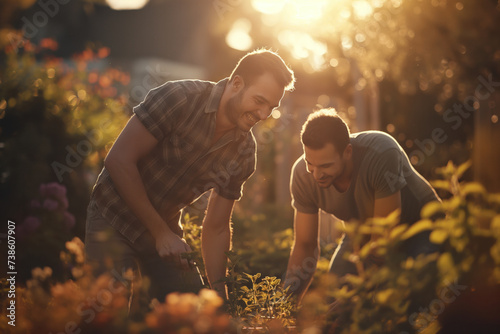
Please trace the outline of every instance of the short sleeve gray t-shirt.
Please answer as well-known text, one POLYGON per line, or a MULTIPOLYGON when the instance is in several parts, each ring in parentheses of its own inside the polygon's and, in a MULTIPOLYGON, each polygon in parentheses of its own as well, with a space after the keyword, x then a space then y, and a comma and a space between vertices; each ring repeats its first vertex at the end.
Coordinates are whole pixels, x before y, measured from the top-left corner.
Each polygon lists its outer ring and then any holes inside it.
POLYGON ((339 192, 333 185, 327 188, 322 188, 318 186, 312 175, 307 172, 303 155, 292 166, 292 175, 290 185, 292 197, 292 206, 298 211, 305 213, 317 213, 319 209, 331 214, 340 219, 346 221, 354 219, 364 220, 373 216, 374 204, 375 199, 387 197, 401 190, 402 206, 401 221, 411 223, 420 219, 420 210, 428 202, 438 200, 436 193, 430 185, 411 165, 406 154, 397 142, 388 134, 378 131, 366 131, 351 134, 351 142, 353 149, 353 172, 351 184, 345 192, 339 192))

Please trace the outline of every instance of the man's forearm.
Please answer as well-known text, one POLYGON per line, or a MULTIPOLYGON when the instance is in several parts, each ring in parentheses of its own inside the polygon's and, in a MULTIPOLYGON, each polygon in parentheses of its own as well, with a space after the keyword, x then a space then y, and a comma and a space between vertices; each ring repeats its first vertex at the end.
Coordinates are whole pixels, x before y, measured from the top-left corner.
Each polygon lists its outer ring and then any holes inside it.
POLYGON ((117 162, 110 162, 105 165, 119 194, 137 218, 143 223, 153 236, 156 236, 164 234, 173 233, 153 206, 147 194, 141 177, 136 165, 117 162))
POLYGON ((206 274, 210 285, 214 289, 216 289, 221 296, 226 296, 226 291, 225 284, 221 281, 226 275, 227 259, 226 252, 229 251, 231 243, 231 233, 229 227, 229 221, 226 228, 218 228, 220 229, 208 228, 209 224, 203 228, 201 239, 202 241, 202 253, 205 265, 206 274))
POLYGON ((294 246, 290 255, 285 282, 285 288, 289 286, 289 292, 293 293, 298 298, 298 302, 300 302, 311 282, 315 272, 319 254, 318 248, 313 246, 305 247, 294 246))

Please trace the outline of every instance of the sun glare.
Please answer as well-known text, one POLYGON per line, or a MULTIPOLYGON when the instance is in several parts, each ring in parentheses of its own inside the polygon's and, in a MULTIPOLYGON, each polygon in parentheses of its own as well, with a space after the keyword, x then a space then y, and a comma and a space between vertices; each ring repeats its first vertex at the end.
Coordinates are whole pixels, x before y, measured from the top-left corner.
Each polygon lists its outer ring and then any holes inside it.
POLYGON ((251 28, 251 22, 247 19, 243 18, 236 20, 233 24, 231 29, 226 36, 226 42, 231 48, 242 51, 248 51, 252 46, 253 42, 251 36, 249 35, 251 28))
POLYGON ((252 0, 252 5, 254 9, 264 14, 276 14, 281 12, 287 2, 287 0, 252 0))
POLYGON ((316 20, 322 17, 324 9, 326 5, 326 0, 290 0, 291 4, 295 7, 295 18, 299 20, 316 20))
POLYGON ((296 49, 294 53, 297 59, 306 58, 309 52, 320 54, 326 53, 326 44, 317 41, 312 38, 309 34, 302 32, 298 31, 284 30, 279 34, 278 39, 283 45, 291 46, 295 46, 296 49))
MULTIPOLYGON (((251 4, 255 11, 261 14, 261 20, 266 28, 266 33, 276 35, 280 44, 288 49, 296 60, 308 60, 309 68, 315 70, 321 70, 329 61, 327 56, 329 52, 327 44, 322 39, 336 40, 342 51, 349 52, 357 46, 366 42, 367 37, 363 30, 355 27, 362 27, 364 21, 377 14, 376 11, 385 5, 388 0, 337 0, 333 1, 319 0, 251 0, 251 4)), ((250 45, 249 28, 236 30, 235 25, 230 33, 233 39, 231 47, 243 50, 241 46, 236 48, 235 45, 250 45)), ((391 0, 391 5, 397 7, 401 5, 402 0, 391 0)), ((390 48, 390 40, 383 44, 390 48)), ((330 62, 331 66, 335 67, 339 64, 330 62)), ((227 39, 229 44, 230 35, 227 39)))
POLYGON ((354 1, 352 4, 353 9, 354 13, 358 18, 362 19, 366 18, 372 14, 373 12, 373 8, 368 1, 354 1))
POLYGON ((135 10, 143 8, 149 1, 150 0, 106 0, 106 2, 112 9, 117 10, 135 10))

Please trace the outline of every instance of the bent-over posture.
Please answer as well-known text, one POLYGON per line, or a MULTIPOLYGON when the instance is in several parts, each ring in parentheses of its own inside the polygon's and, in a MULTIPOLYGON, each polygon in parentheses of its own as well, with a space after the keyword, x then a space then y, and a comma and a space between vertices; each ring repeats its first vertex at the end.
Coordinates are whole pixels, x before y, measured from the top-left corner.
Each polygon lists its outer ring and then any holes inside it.
POLYGON ((241 59, 229 77, 216 83, 197 80, 171 81, 151 90, 143 101, 133 109, 134 113, 112 147, 105 160, 105 165, 95 184, 88 209, 85 246, 89 262, 94 264, 97 274, 107 270, 117 271, 120 275, 130 268, 151 280, 151 296, 163 300, 166 294, 176 291, 197 292, 202 286, 199 273, 180 255, 191 250, 183 238, 180 222, 180 211, 207 191, 212 190, 203 224, 202 249, 209 284, 225 297, 225 287, 219 281, 225 277, 226 255, 231 243, 230 221, 234 202, 241 197, 243 184, 254 171, 256 160, 256 148, 254 136, 250 131, 255 124, 268 118, 274 108, 279 106, 285 91, 293 89, 294 74, 276 53, 266 50, 259 50, 248 54, 241 59))
MULTIPOLYGON (((404 223, 412 223, 420 220, 420 211, 427 202, 439 200, 437 194, 427 181, 412 167, 406 154, 397 142, 388 134, 378 131, 367 131, 350 134, 349 128, 333 109, 324 109, 311 114, 302 129, 301 136, 304 153, 293 165, 291 180, 292 205, 295 211, 294 224, 294 243, 289 260, 285 285, 301 299, 311 282, 313 273, 303 268, 305 263, 316 265, 319 256, 318 213, 320 209, 345 222, 352 220, 364 221, 371 217, 383 217, 400 208, 400 221, 404 223)), ((330 271, 340 276, 357 271, 354 264, 344 259, 343 254, 352 246, 345 235, 337 248, 330 262, 330 271)), ((405 247, 405 252, 409 255, 434 251, 435 247, 428 241, 428 235, 420 234, 409 240, 405 247)))

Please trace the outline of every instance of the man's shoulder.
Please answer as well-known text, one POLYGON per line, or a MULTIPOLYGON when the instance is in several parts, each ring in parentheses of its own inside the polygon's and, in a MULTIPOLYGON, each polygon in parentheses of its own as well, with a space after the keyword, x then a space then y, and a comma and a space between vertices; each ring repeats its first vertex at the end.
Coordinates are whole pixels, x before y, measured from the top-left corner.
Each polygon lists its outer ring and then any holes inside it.
POLYGON ((372 130, 370 131, 364 131, 356 133, 351 134, 351 142, 354 147, 360 147, 369 149, 373 150, 378 153, 381 153, 389 149, 401 149, 401 148, 397 141, 393 137, 386 133, 381 131, 372 130))
POLYGON ((239 146, 238 150, 241 152, 248 152, 252 151, 254 155, 257 149, 257 142, 255 137, 251 130, 241 135, 240 140, 239 142, 243 143, 238 145, 242 145, 244 146, 239 146))
POLYGON ((163 89, 181 90, 187 93, 200 93, 204 92, 208 89, 212 89, 216 84, 216 83, 209 81, 193 79, 185 79, 183 80, 177 80, 169 81, 165 82, 161 87, 165 88, 163 89))
POLYGON ((148 98, 153 101, 163 100, 167 99, 171 101, 187 101, 198 95, 211 92, 213 87, 214 87, 215 83, 209 81, 197 80, 174 80, 172 81, 168 81, 159 86, 154 88, 150 90, 148 94, 148 98))
POLYGON ((295 161, 292 167, 292 176, 295 177, 299 177, 303 175, 308 174, 304 157, 304 154, 303 154, 295 161))

